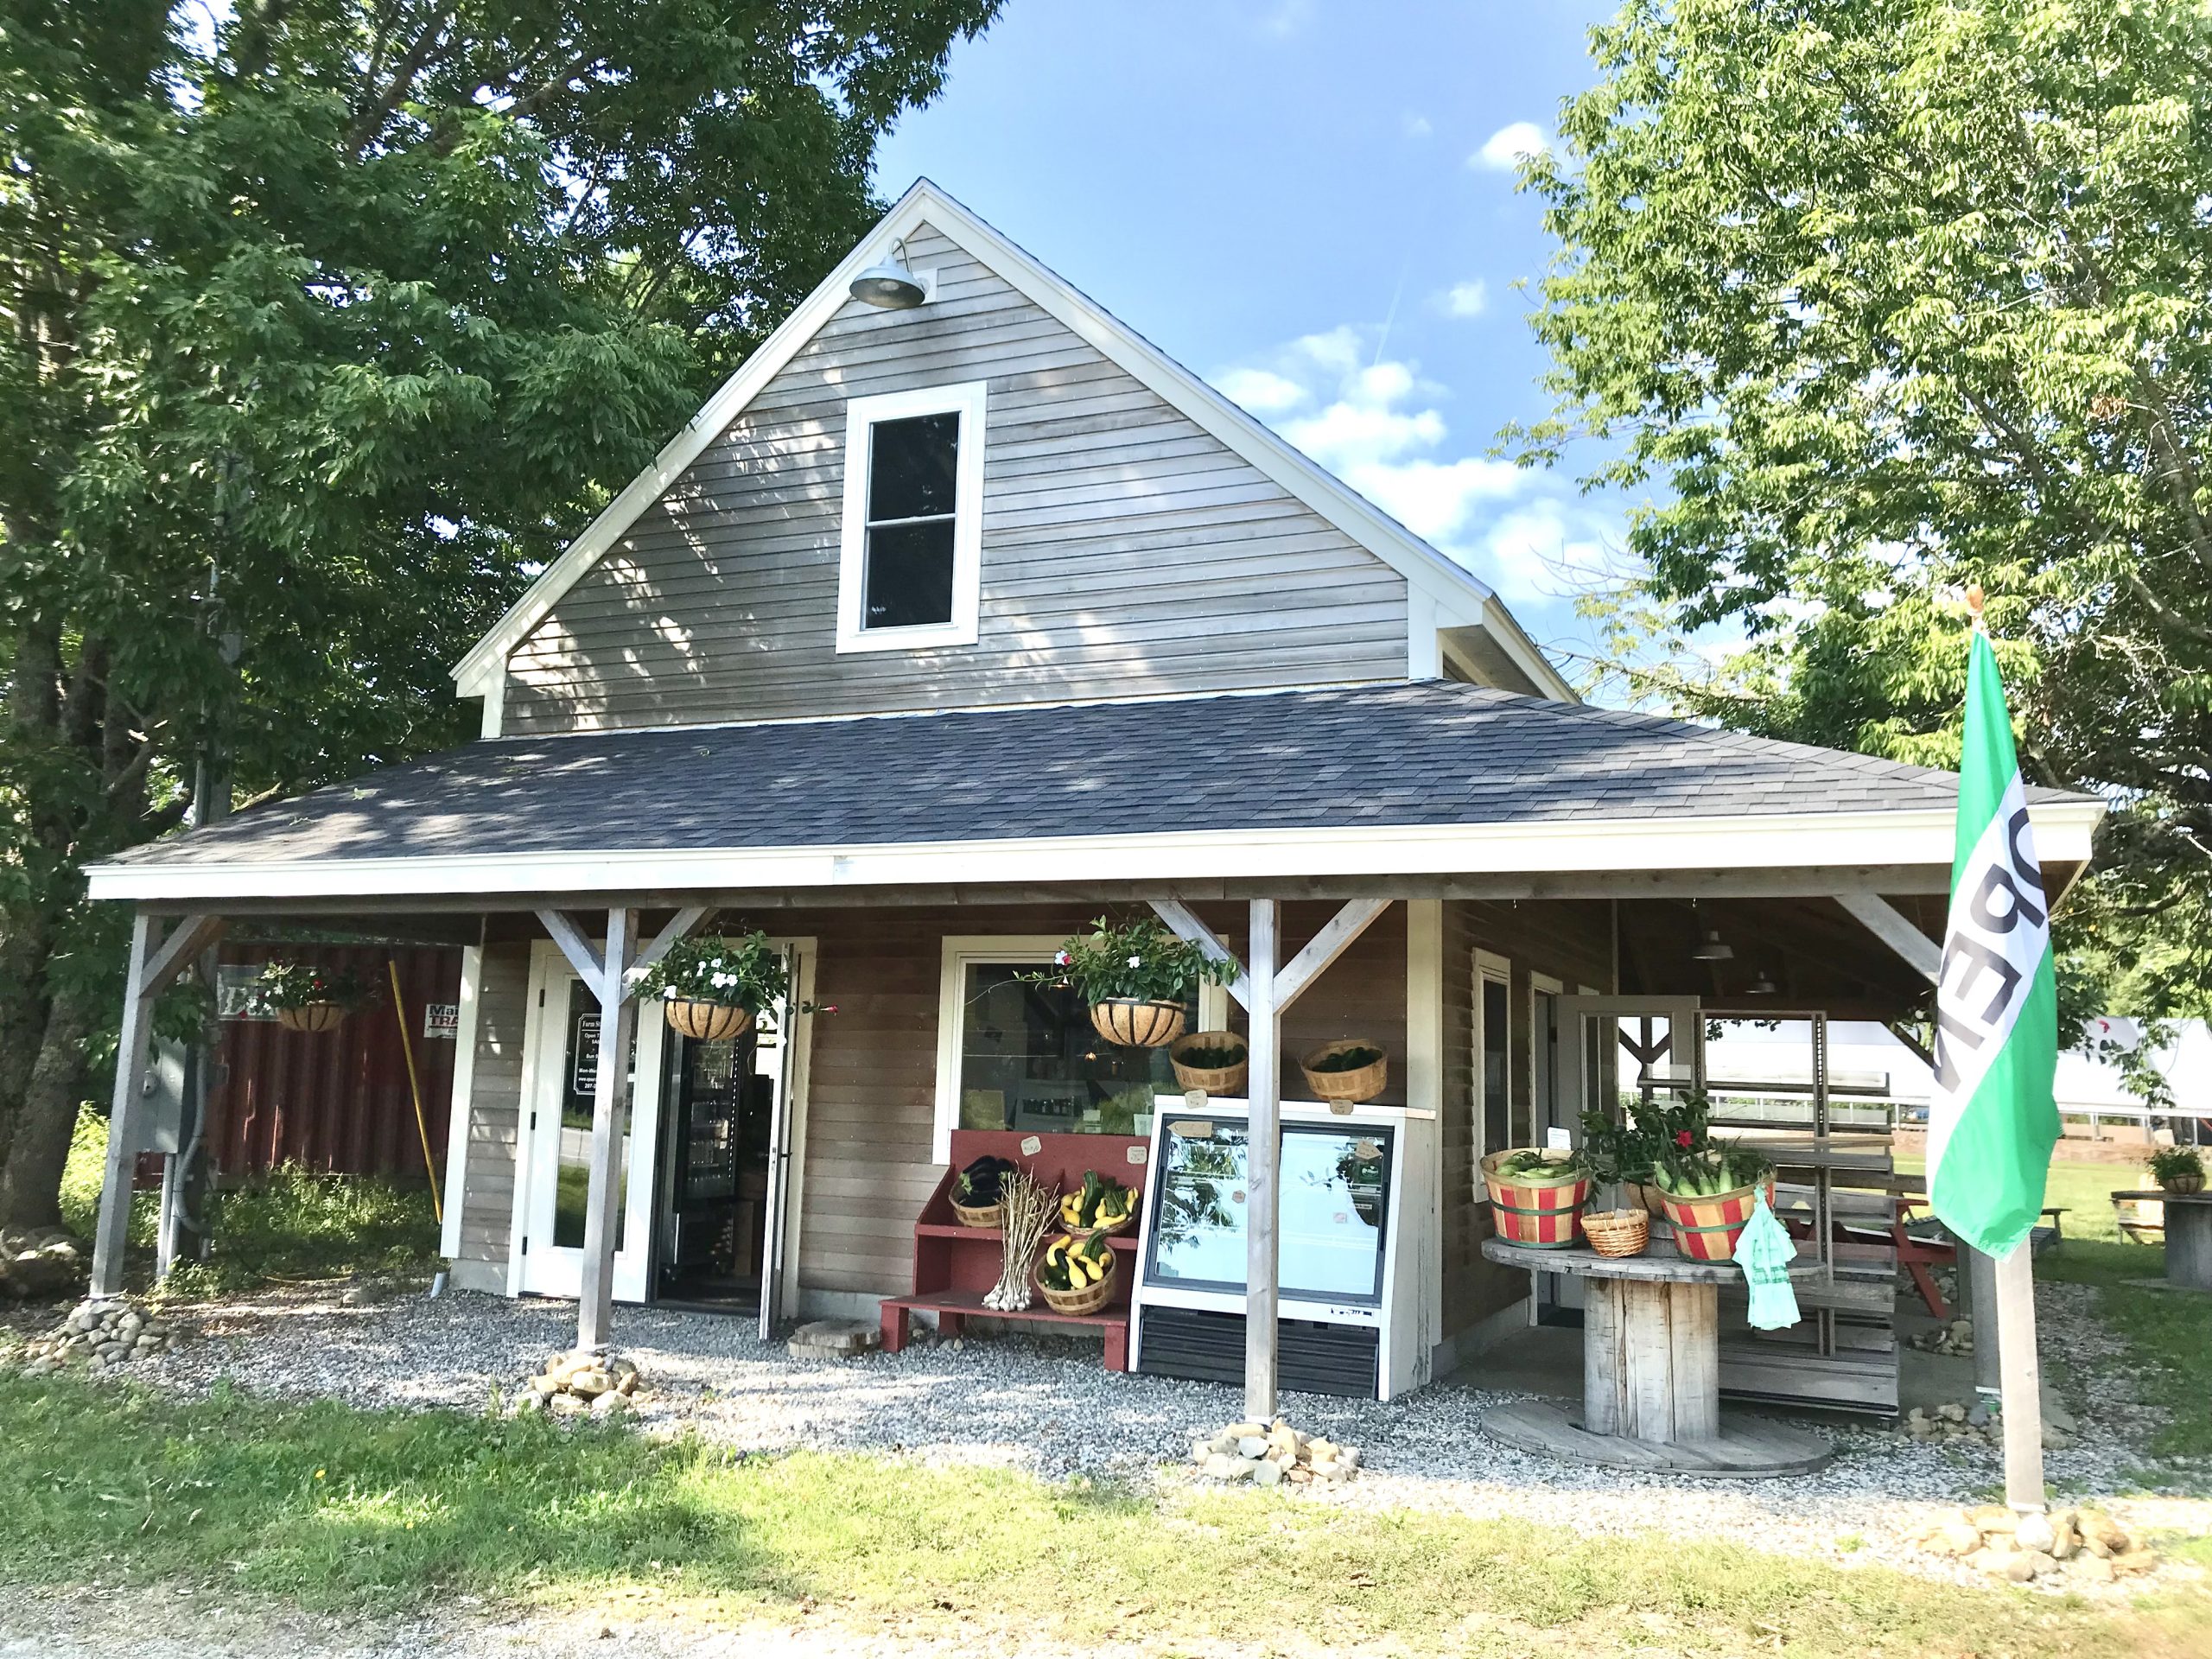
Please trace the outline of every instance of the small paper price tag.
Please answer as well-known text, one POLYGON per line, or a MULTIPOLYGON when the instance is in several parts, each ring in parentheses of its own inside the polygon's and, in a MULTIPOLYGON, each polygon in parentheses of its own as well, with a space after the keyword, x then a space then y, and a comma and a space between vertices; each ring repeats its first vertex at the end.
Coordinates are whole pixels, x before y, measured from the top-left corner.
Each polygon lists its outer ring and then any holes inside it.
POLYGON ((1126 1148, 1125 1155, 1127 1163, 1132 1166, 1142 1166, 1147 1162, 1147 1148, 1141 1145, 1134 1145, 1126 1148))
POLYGON ((1573 1144, 1570 1131, 1564 1127, 1554 1126, 1547 1128, 1545 1134, 1545 1146, 1547 1150, 1566 1151, 1573 1149, 1573 1144))
POLYGON ((1035 1156, 1041 1149, 1041 1139, 1033 1135, 1024 1138, 1020 1146, 1020 1150, 1024 1156, 1035 1156))

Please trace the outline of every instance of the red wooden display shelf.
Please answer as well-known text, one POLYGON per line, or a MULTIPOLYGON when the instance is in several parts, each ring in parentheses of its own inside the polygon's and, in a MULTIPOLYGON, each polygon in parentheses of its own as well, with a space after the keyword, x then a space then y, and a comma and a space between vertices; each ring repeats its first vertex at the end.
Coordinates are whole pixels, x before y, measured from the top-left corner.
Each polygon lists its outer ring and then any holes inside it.
POLYGON ((1038 1293, 1030 1309, 1014 1312, 985 1309, 982 1298, 997 1281, 1002 1261, 1002 1235, 999 1229, 974 1229, 960 1224, 950 1206, 950 1190, 959 1171, 985 1154, 1007 1159, 1065 1192, 1079 1190, 1087 1172, 1112 1176, 1141 1194, 1146 1167, 1128 1160, 1132 1147, 1141 1156, 1148 1143, 1141 1137, 1073 1134, 1037 1135, 1038 1151, 1025 1154, 1022 1144, 1032 1137, 1022 1133, 956 1130, 952 1135, 951 1160, 915 1223, 914 1291, 908 1296, 887 1299, 880 1304, 883 1349, 895 1354, 906 1344, 911 1312, 937 1313, 941 1335, 957 1337, 969 1317, 1101 1328, 1104 1337, 1106 1370, 1127 1370, 1130 1287, 1135 1270, 1135 1226, 1108 1239, 1119 1263, 1112 1299, 1093 1315, 1071 1316, 1054 1312, 1038 1293))

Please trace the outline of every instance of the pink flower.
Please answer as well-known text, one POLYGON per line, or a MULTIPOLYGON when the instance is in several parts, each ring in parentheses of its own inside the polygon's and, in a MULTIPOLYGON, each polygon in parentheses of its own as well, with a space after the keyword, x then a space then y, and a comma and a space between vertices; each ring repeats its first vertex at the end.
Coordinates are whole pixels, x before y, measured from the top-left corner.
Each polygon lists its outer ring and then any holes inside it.
POLYGON ((1677 1133, 1675 1138, 1678 1145, 1684 1148, 1689 1148, 1694 1143, 1694 1136, 1690 1131, 1685 1130, 1677 1133))

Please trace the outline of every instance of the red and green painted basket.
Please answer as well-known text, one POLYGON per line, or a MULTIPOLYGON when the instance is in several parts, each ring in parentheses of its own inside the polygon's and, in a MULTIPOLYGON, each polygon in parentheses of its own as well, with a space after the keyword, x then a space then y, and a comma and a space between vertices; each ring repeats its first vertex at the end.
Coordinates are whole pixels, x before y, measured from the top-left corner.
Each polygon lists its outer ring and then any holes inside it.
POLYGON ((1497 1174, 1497 1166, 1520 1149, 1505 1148, 1482 1160, 1482 1171, 1498 1236, 1512 1244, 1537 1249, 1573 1248, 1582 1237, 1581 1216, 1592 1181, 1586 1171, 1574 1170, 1555 1177, 1516 1176, 1506 1180, 1497 1174))

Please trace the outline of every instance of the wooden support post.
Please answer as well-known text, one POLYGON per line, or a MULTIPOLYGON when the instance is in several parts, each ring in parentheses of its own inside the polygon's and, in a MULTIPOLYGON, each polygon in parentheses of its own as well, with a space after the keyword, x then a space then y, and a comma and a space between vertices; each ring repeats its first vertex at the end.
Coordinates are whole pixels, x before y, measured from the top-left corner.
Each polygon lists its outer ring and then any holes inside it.
POLYGON ((1246 967, 1248 982, 1249 1132, 1246 1179, 1247 1262, 1245 1413, 1248 1421, 1266 1424, 1276 1413, 1277 1372, 1281 1114, 1281 1040, 1275 988, 1281 916, 1277 900, 1251 900, 1246 967))
POLYGON ((601 1018, 578 1322, 578 1349, 597 1349, 607 1343, 612 1321, 613 1257, 625 1187, 627 1160, 619 1160, 626 1126, 624 1121, 628 1066, 636 1005, 626 979, 635 948, 637 912, 616 908, 607 912, 604 956, 590 982, 599 1001, 601 1018))
POLYGON ((120 1294, 130 1222, 146 1071, 151 1048, 153 1009, 159 995, 198 953, 213 944, 224 929, 220 918, 199 913, 181 918, 163 939, 157 932, 155 918, 141 910, 133 919, 100 1205, 96 1226, 91 1290, 95 1298, 120 1294))
POLYGON ((2001 1365, 2001 1313, 1996 1263, 1990 1256, 1961 1241, 1958 1244, 1958 1279, 1970 1302, 1967 1316, 1972 1322, 1974 1336, 1974 1373, 1977 1393, 2001 1396, 2004 1386, 2001 1365))
MULTIPOLYGON (((2046 1506, 2042 1441, 2042 1407, 2032 1285, 2032 1242, 2024 1240, 1994 1264, 1998 1346, 2000 1351, 2003 1392, 2002 1419, 2007 1503, 2018 1512, 2042 1511, 2046 1506)), ((1977 1331, 1977 1354, 1984 1340, 1977 1331)))

